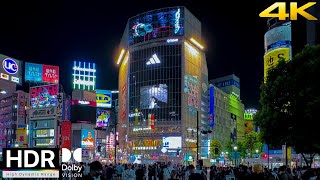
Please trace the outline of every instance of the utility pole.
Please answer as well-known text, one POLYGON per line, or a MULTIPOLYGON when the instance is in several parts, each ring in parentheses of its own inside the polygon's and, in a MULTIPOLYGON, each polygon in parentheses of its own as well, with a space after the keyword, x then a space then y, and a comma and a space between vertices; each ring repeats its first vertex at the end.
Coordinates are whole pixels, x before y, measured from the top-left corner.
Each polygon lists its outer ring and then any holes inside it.
POLYGON ((287 153, 288 149, 287 147, 287 143, 285 141, 285 162, 287 167, 288 165, 288 157, 287 153))
POLYGON ((197 128, 197 133, 196 148, 196 163, 198 163, 199 157, 198 153, 199 155, 199 123, 198 114, 198 110, 197 112, 197 120, 196 124, 197 128))
POLYGON ((268 169, 270 169, 269 166, 270 162, 269 151, 269 144, 267 144, 268 158, 267 156, 268 162, 268 169))

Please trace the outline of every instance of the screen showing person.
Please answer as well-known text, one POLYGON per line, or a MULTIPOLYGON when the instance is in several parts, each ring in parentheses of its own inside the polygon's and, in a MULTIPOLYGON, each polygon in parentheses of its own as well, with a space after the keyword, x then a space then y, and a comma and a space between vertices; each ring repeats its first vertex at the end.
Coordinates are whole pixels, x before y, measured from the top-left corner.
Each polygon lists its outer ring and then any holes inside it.
POLYGON ((82 148, 86 149, 90 149, 93 148, 94 144, 94 131, 92 130, 82 130, 82 140, 81 145, 82 143, 82 148))
POLYGON ((167 102, 168 94, 167 85, 165 84, 158 84, 160 85, 147 86, 141 87, 140 92, 140 103, 141 109, 151 109, 164 107, 167 102))

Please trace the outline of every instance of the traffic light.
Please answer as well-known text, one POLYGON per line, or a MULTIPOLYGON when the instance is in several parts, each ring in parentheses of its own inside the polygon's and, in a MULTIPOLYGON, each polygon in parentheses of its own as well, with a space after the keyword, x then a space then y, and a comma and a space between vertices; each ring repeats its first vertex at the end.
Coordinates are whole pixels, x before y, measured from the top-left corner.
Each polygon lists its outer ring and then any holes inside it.
POLYGON ((268 154, 264 153, 263 152, 262 157, 263 159, 267 159, 268 158, 268 154))

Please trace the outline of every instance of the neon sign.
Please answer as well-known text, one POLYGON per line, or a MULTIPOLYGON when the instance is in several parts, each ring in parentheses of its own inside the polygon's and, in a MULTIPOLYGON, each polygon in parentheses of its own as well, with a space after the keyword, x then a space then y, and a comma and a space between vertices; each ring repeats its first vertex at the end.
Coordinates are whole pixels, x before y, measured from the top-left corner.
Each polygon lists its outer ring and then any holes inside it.
POLYGON ((167 39, 167 43, 171 43, 178 42, 178 39, 167 39))
POLYGON ((91 103, 89 101, 85 101, 79 100, 78 103, 81 104, 86 105, 91 103))
POLYGON ((180 18, 180 9, 178 9, 175 15, 175 29, 174 33, 177 34, 180 28, 179 22, 180 18))
POLYGON ((96 71, 96 67, 95 63, 78 62, 74 61, 73 72, 73 89, 86 90, 90 90, 88 91, 95 90, 96 74, 95 76, 96 71))

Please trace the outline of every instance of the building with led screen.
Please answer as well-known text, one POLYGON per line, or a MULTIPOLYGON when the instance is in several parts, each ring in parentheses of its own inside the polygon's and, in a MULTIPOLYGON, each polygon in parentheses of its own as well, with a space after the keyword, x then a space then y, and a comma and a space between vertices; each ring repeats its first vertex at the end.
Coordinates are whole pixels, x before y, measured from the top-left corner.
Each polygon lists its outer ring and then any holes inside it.
POLYGON ((122 150, 121 157, 126 157, 132 162, 139 157, 143 160, 160 160, 165 157, 183 161, 183 155, 190 154, 196 155, 196 145, 197 111, 200 128, 206 128, 205 125, 209 126, 208 113, 208 92, 207 65, 201 37, 201 22, 184 7, 171 7, 151 11, 137 15, 129 19, 120 44, 119 56, 117 58, 117 63, 120 67, 119 74, 119 107, 118 116, 119 146, 122 150))

